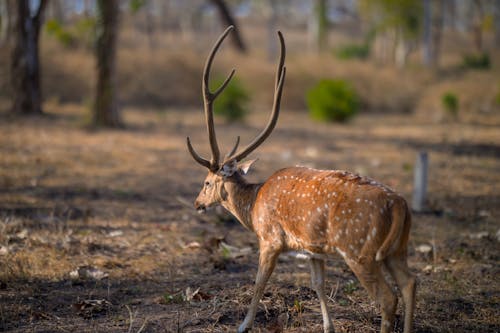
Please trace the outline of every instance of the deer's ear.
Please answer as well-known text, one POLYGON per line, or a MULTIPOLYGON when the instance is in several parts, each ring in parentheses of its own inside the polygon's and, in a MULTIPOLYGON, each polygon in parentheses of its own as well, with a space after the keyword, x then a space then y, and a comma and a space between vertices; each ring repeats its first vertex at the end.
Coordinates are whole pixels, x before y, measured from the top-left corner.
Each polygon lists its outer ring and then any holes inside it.
POLYGON ((233 160, 223 165, 218 172, 219 175, 223 177, 229 177, 233 175, 238 169, 238 167, 237 162, 233 160))
POLYGON ((258 160, 256 159, 252 159, 254 160, 249 160, 239 164, 238 167, 238 171, 243 175, 247 174, 252 165, 258 160))

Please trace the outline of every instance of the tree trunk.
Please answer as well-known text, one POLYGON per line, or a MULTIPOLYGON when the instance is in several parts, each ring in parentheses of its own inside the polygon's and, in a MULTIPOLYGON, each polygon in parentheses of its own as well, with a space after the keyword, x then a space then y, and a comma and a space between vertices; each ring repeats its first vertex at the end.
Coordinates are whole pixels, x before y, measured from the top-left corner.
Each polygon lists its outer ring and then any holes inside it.
POLYGON ((155 28, 154 5, 151 0, 145 3, 145 18, 146 22, 145 23, 149 46, 150 49, 154 49, 156 45, 156 43, 154 37, 155 28))
POLYGON ((308 25, 310 44, 311 48, 318 52, 324 51, 327 47, 327 31, 328 27, 327 10, 327 0, 315 0, 313 5, 312 14, 309 19, 308 25))
POLYGON ((233 44, 238 51, 242 53, 246 53, 246 47, 241 36, 239 27, 236 22, 231 13, 225 1, 221 0, 211 0, 212 4, 216 7, 219 13, 221 20, 225 26, 233 25, 234 29, 231 35, 231 39, 233 44))
POLYGON ((500 49, 500 0, 496 0, 494 7, 494 12, 495 10, 494 17, 494 44, 495 48, 500 49))
POLYGON ((12 110, 14 113, 33 114, 42 114, 42 109, 41 105, 42 101, 40 83, 39 46, 39 36, 42 19, 42 15, 47 2, 46 0, 41 0, 38 8, 33 16, 31 13, 29 0, 18 0, 15 4, 15 12, 13 26, 13 41, 14 43, 11 56, 11 81, 13 93, 13 101, 12 110))
POLYGON ((432 66, 432 19, 431 0, 423 0, 423 58, 423 62, 425 66, 432 66))
POLYGON ((97 82, 95 102, 94 107, 93 122, 95 126, 118 127, 122 126, 116 101, 116 80, 115 76, 116 58, 116 42, 119 14, 119 0, 97 0, 98 21, 96 51, 97 71, 97 82))
POLYGON ((444 18, 444 14, 445 6, 444 0, 436 0, 435 3, 435 9, 433 17, 432 32, 432 66, 436 67, 439 63, 439 59, 440 55, 442 34, 444 22, 443 23, 444 18))
POLYGON ((65 12, 63 6, 64 5, 60 2, 63 0, 51 0, 49 5, 48 8, 48 15, 51 19, 56 20, 59 24, 64 25, 65 23, 65 12))
POLYGON ((472 3, 472 21, 471 25, 474 44, 478 52, 483 52, 483 30, 482 25, 484 18, 482 3, 480 0, 474 0, 472 3))
POLYGON ((277 10, 277 5, 275 0, 269 0, 269 10, 267 23, 268 37, 268 61, 275 61, 277 54, 278 50, 276 41, 277 21, 278 17, 277 10))
POLYGON ((13 13, 12 7, 16 4, 11 0, 6 0, 4 1, 0 1, 0 45, 4 45, 8 44, 11 32, 11 28, 12 22, 11 24, 13 13))

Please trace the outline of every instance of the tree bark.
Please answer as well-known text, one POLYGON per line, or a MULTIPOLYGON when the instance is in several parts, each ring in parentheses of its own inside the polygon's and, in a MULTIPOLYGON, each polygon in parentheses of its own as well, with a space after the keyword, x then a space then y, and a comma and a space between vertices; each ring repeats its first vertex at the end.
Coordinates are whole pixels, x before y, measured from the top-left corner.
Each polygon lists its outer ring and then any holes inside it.
POLYGON ((423 55, 423 62, 425 66, 432 66, 432 17, 431 0, 423 0, 423 51, 422 49, 423 55))
POLYGON ((231 35, 231 39, 233 44, 238 51, 242 53, 245 53, 247 49, 241 35, 240 30, 227 5, 224 0, 211 0, 212 4, 216 7, 219 13, 222 23, 226 26, 234 25, 233 33, 231 35))
POLYGON ((97 81, 96 94, 93 113, 93 124, 97 126, 114 127, 121 127, 122 124, 116 100, 116 44, 119 14, 119 0, 97 0, 98 21, 96 51, 97 73, 97 81))
POLYGON ((327 0, 315 0, 313 5, 312 14, 309 19, 308 24, 309 35, 310 43, 311 48, 318 52, 324 51, 327 47, 327 31, 328 27, 327 10, 327 0))
POLYGON ((481 0, 473 0, 471 6, 472 4, 472 19, 471 26, 474 44, 478 52, 483 52, 483 34, 482 23, 484 19, 483 7, 481 0))
POLYGON ((494 7, 494 12, 495 10, 494 17, 494 44, 495 48, 500 49, 500 1, 496 0, 494 7))
POLYGON ((12 23, 12 18, 14 14, 12 9, 15 4, 12 0, 7 0, 3 1, 0 1, 0 18, 1 22, 0 27, 0 45, 4 45, 8 44, 12 29, 11 28, 12 23))
POLYGON ((436 0, 435 3, 435 9, 433 17, 432 32, 432 63, 431 63, 434 67, 438 66, 439 62, 441 47, 442 34, 444 22, 443 23, 444 18, 444 14, 445 6, 444 0, 436 0))
POLYGON ((41 0, 38 7, 33 16, 31 13, 29 0, 18 0, 15 4, 15 12, 13 26, 13 47, 11 57, 11 82, 13 93, 13 99, 12 110, 14 113, 31 114, 42 114, 42 109, 41 105, 42 97, 40 83, 39 46, 39 37, 43 14, 47 1, 41 0))
POLYGON ((278 20, 277 5, 275 0, 268 0, 269 10, 267 23, 268 37, 268 61, 274 61, 277 56, 278 49, 276 41, 277 21, 278 20))

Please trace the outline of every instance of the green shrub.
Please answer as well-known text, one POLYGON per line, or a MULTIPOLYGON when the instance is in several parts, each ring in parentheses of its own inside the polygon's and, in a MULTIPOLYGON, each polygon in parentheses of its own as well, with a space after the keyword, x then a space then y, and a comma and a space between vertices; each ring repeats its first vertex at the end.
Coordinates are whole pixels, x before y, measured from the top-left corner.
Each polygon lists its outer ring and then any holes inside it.
POLYGON ((476 69, 480 69, 485 70, 490 68, 491 67, 491 63, 489 55, 486 53, 480 53, 478 54, 467 54, 463 56, 463 65, 465 68, 476 69))
POLYGON ((66 30, 64 28, 57 20, 51 19, 53 20, 48 20, 45 25, 46 30, 49 35, 54 37, 65 47, 71 47, 75 45, 76 40, 73 34, 66 30))
POLYGON ((447 112, 453 116, 456 117, 458 113, 459 103, 458 97, 453 93, 451 92, 446 92, 446 93, 442 95, 441 99, 442 105, 446 111, 447 112))
POLYGON ((350 44, 339 47, 335 52, 336 57, 343 60, 354 59, 365 59, 369 56, 370 52, 370 49, 368 44, 350 44))
MULTIPOLYGON (((214 113, 225 118, 229 121, 235 121, 242 120, 247 113, 247 104, 249 100, 249 95, 244 85, 237 78, 233 78, 226 88, 218 97, 214 103, 214 113)), ((222 83, 224 81, 219 79, 214 82, 213 87, 218 88, 222 83)))
POLYGON ((355 115, 359 107, 359 99, 354 89, 346 81, 340 80, 322 79, 313 88, 308 91, 306 97, 310 115, 313 119, 321 121, 336 121, 343 122, 355 115))

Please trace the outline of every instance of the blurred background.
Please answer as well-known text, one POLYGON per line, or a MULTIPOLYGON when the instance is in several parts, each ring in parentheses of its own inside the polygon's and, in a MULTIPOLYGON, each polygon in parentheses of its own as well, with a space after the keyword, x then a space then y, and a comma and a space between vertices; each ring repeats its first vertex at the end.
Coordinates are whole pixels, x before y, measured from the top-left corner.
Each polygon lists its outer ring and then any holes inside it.
POLYGON ((384 1, 155 1, 151 0, 123 1, 99 6, 97 1, 29 1, 24 13, 19 14, 18 2, 5 0, 0 3, 1 20, 0 93, 4 110, 13 107, 17 113, 43 112, 43 105, 30 106, 19 100, 23 84, 29 87, 28 82, 14 82, 8 78, 15 75, 18 81, 40 80, 34 86, 37 104, 84 104, 91 114, 95 104, 99 68, 106 72, 104 59, 108 57, 115 108, 134 106, 154 108, 200 106, 200 74, 205 56, 213 41, 226 26, 234 24, 237 31, 218 57, 214 77, 220 81, 232 66, 238 69, 238 78, 227 98, 232 99, 237 91, 246 96, 251 106, 267 105, 272 95, 270 85, 278 48, 276 29, 283 30, 286 40, 289 71, 284 108, 304 111, 307 107, 307 93, 322 79, 336 79, 337 85, 347 85, 353 92, 361 112, 389 112, 418 114, 438 120, 447 117, 480 117, 499 109, 498 59, 500 44, 500 11, 498 2, 493 0, 463 1, 384 1), (28 15, 33 21, 32 33, 19 34, 16 15, 28 15), (23 57, 34 61, 30 75, 27 63, 15 60, 23 57), (99 55, 104 64, 100 67, 96 66, 99 55), (101 54, 95 49, 102 44, 101 54))
MULTIPOLYGON (((323 169, 343 169, 369 176, 399 191, 413 205, 413 227, 409 244, 409 265, 419 278, 415 332, 499 332, 500 265, 500 2, 496 0, 75 0, 0 0, 0 331, 155 332, 232 332, 243 318, 249 302, 258 259, 258 241, 221 209, 199 216, 192 206, 206 173, 187 153, 186 135, 203 156, 210 156, 200 93, 204 61, 218 35, 229 25, 236 26, 216 56, 210 77, 214 90, 234 67, 237 73, 215 104, 215 125, 223 153, 239 135, 245 145, 264 128, 271 109, 279 48, 277 29, 285 35, 287 72, 280 117, 274 132, 252 156, 259 159, 248 180, 263 181, 278 169, 296 164, 323 169)), ((309 332, 322 330, 319 304, 310 286, 307 264, 282 256, 257 313, 256 327, 258 332, 309 332)), ((331 257, 327 271, 328 302, 338 332, 375 332, 381 324, 377 309, 340 257, 331 257)), ((397 318, 395 332, 402 332, 402 318, 397 318)))

